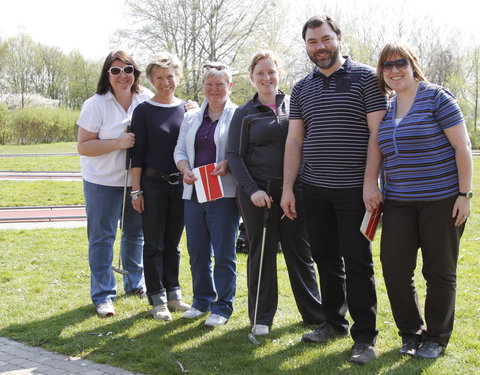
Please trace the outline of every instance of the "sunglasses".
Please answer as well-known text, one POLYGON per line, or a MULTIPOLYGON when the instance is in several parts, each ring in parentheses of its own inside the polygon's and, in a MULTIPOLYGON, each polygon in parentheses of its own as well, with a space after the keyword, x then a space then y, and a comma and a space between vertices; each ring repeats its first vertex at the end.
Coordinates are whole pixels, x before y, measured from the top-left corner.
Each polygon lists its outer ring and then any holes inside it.
POLYGON ((408 60, 406 59, 399 59, 397 60, 389 61, 385 61, 382 66, 385 71, 392 71, 395 66, 398 70, 403 70, 407 68, 408 64, 408 60))
POLYGON ((108 71, 110 74, 115 76, 120 75, 122 71, 126 74, 126 75, 131 74, 134 72, 134 67, 131 65, 126 65, 126 66, 122 68, 118 67, 110 67, 110 69, 108 71))
POLYGON ((219 64, 217 65, 205 64, 207 65, 203 65, 203 70, 210 70, 215 69, 221 71, 226 69, 226 66, 224 65, 219 64))

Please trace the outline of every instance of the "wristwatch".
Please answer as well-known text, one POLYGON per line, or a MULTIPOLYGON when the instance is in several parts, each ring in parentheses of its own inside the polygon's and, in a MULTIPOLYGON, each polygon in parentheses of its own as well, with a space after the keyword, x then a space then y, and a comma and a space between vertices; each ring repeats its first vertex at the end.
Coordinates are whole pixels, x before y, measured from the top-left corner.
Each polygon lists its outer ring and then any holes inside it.
POLYGON ((468 199, 472 199, 473 195, 473 192, 471 191, 467 191, 469 192, 459 192, 459 196, 462 196, 468 199))

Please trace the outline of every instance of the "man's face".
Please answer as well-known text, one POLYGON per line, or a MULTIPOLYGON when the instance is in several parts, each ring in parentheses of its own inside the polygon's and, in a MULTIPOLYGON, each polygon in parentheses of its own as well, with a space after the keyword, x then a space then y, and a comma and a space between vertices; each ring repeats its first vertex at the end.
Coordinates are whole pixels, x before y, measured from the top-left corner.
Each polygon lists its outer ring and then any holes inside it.
POLYGON ((305 35, 306 51, 311 61, 318 66, 321 70, 327 71, 333 68, 332 70, 337 70, 335 64, 340 62, 340 47, 341 35, 337 35, 332 29, 328 23, 324 23, 320 26, 315 28, 308 28, 305 35))

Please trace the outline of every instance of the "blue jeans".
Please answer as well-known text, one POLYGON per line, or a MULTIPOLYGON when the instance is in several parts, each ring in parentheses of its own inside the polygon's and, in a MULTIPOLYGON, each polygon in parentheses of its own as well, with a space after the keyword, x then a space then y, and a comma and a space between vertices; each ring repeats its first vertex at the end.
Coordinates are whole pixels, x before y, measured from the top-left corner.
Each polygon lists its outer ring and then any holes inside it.
POLYGON ((173 186, 169 192, 145 181, 142 183, 144 194, 144 210, 142 216, 145 240, 143 254, 145 278, 149 303, 154 306, 167 303, 167 300, 178 300, 182 298, 179 280, 180 254, 178 247, 184 228, 184 203, 182 197, 182 190, 173 186))
POLYGON ((194 194, 191 200, 185 200, 185 222, 192 277, 193 293, 193 307, 201 311, 208 311, 229 318, 233 311, 233 301, 236 289, 236 251, 235 247, 239 221, 239 214, 235 198, 225 198, 200 204, 194 194), (212 268, 212 249, 215 260, 212 268))
MULTIPOLYGON (((123 187, 111 187, 90 183, 84 180, 83 183, 87 217, 87 229, 89 245, 89 260, 91 275, 91 295, 92 301, 95 306, 101 303, 114 301, 116 294, 116 284, 112 266, 114 251, 114 244, 118 225, 122 213, 123 187)), ((142 224, 140 215, 133 208, 127 191, 127 196, 125 212, 124 232, 122 236, 120 250, 123 267, 129 273, 123 276, 124 282, 124 290, 128 293, 144 287, 142 254, 143 242, 142 224)))

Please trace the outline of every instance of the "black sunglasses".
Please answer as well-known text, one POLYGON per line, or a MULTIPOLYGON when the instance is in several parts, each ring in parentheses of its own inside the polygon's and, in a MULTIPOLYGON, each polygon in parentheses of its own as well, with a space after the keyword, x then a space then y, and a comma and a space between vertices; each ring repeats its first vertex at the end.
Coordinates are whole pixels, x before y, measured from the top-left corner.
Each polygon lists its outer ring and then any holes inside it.
POLYGON ((122 71, 126 74, 132 74, 134 71, 134 67, 131 65, 126 65, 126 66, 122 68, 118 67, 109 67, 111 68, 107 71, 111 74, 115 76, 120 75, 122 71))
POLYGON ((408 65, 408 60, 406 59, 399 59, 397 60, 389 61, 385 61, 382 66, 385 71, 391 71, 395 66, 397 69, 398 70, 404 70, 408 65))
POLYGON ((210 70, 215 69, 221 71, 226 69, 226 66, 221 64, 216 65, 206 64, 207 65, 203 65, 203 69, 206 70, 210 70))

